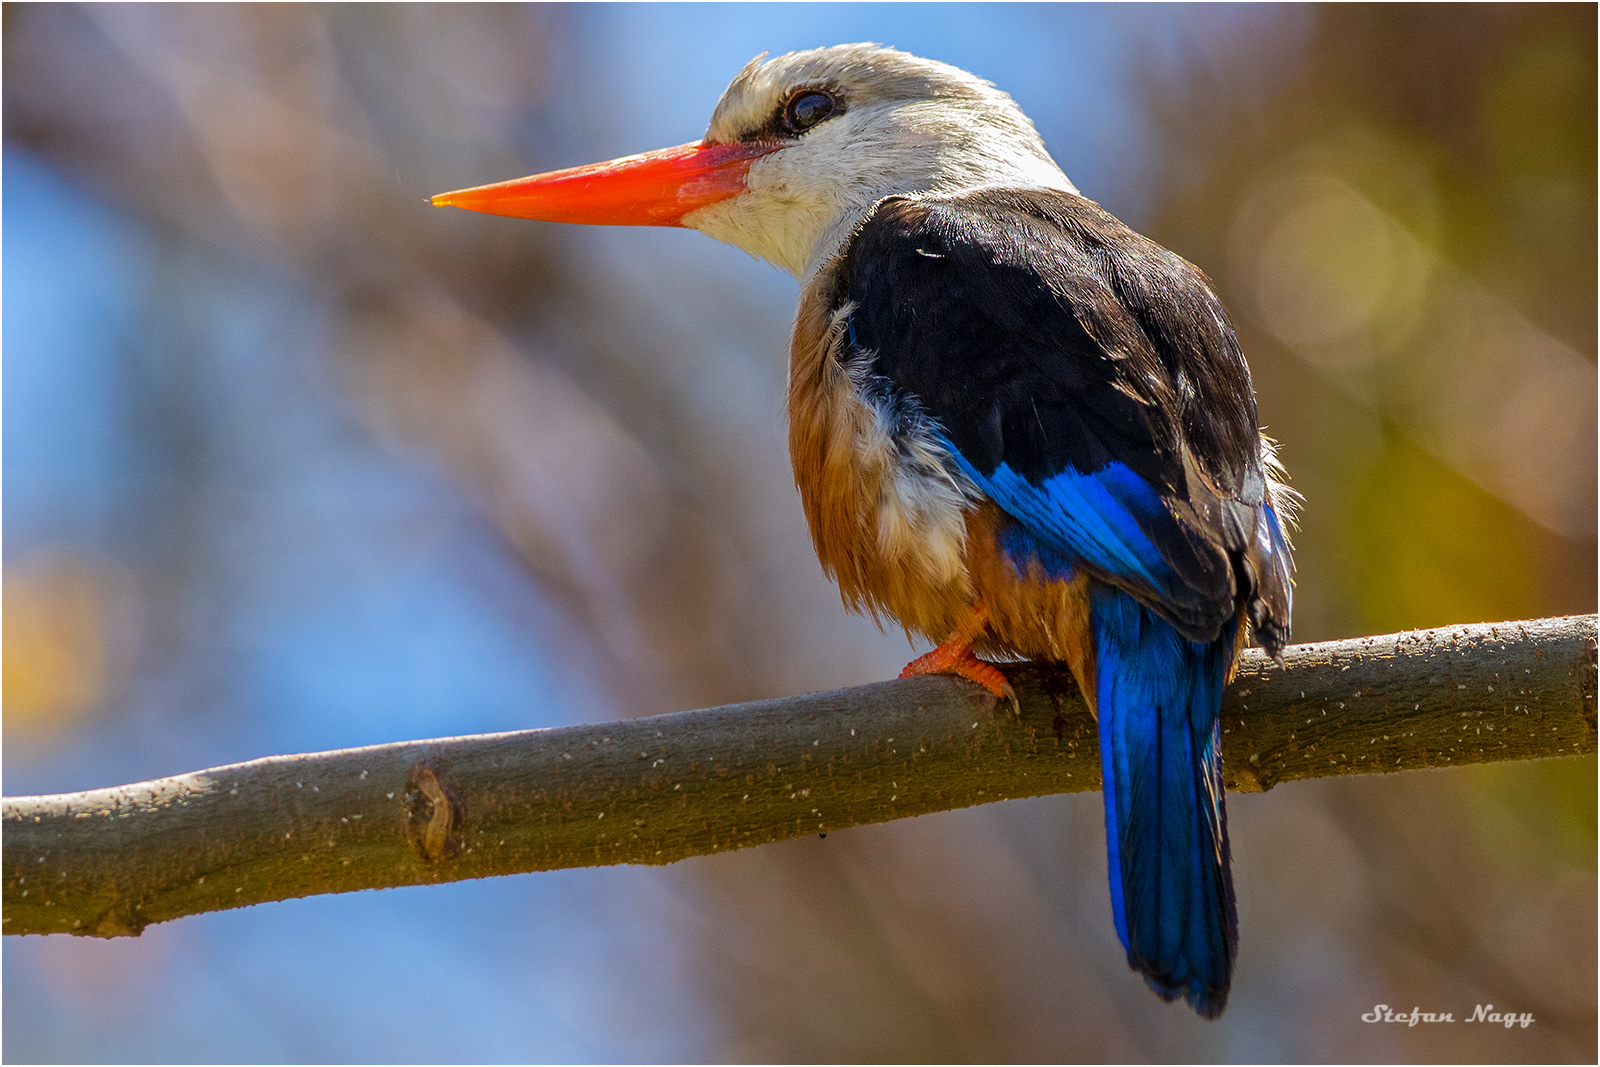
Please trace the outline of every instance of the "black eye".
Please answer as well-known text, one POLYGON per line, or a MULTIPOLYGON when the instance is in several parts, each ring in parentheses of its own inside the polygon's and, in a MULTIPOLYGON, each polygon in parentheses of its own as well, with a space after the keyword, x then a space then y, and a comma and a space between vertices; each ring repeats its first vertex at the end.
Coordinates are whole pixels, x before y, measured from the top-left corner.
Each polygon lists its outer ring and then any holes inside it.
POLYGON ((789 132, 796 135, 807 130, 833 115, 837 110, 837 103, 834 97, 825 91, 815 90, 807 90, 799 93, 790 100, 785 109, 784 116, 785 124, 789 132))

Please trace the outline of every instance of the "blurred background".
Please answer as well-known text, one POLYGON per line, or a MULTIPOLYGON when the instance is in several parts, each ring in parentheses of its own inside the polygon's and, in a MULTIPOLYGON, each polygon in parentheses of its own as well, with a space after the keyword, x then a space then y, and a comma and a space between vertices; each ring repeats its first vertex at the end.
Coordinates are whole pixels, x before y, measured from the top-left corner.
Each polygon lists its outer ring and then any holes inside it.
MULTIPOLYGON (((1084 193, 1207 270, 1232 310, 1253 368, 1262 417, 1307 504, 1298 539, 1297 640, 1596 610, 1596 16, 1583 6, 152 6, 4 6, 4 792, 13 795, 100 787, 276 753, 619 718, 890 678, 917 649, 844 611, 813 557, 785 455, 782 398, 794 282, 691 231, 564 228, 429 208, 428 194, 696 139, 725 83, 754 53, 874 39, 967 68, 1011 91, 1084 193)), ((1099 796, 1009 802, 655 868, 609 868, 296 901, 166 923, 130 940, 11 938, 4 942, 4 1059, 14 1061, 558 1061, 1593 1060, 1596 1044, 1596 761, 1592 758, 1285 785, 1230 800, 1242 935, 1234 998, 1218 1024, 1157 1001, 1127 969, 1110 920, 1099 796), (1469 1014, 1477 1003, 1534 1014, 1530 1028, 1371 1026, 1359 1018, 1376 1004, 1469 1014)))

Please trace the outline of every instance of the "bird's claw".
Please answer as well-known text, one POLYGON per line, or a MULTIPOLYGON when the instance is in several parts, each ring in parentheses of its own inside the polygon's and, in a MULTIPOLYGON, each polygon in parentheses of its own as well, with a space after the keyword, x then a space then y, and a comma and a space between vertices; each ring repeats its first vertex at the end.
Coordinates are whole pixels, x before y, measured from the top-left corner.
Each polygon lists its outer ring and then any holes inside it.
POLYGON ((979 659, 969 646, 942 645, 907 664, 900 674, 901 678, 930 674, 953 674, 977 683, 996 697, 1007 702, 1016 716, 1020 717, 1020 704, 1016 691, 1004 674, 995 664, 979 659))

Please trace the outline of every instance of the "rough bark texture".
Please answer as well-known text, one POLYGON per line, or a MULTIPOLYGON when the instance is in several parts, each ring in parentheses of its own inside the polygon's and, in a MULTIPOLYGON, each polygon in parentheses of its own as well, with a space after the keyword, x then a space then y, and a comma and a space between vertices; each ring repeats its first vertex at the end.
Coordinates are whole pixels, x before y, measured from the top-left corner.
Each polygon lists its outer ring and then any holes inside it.
MULTIPOLYGON (((432 740, 265 759, 121 787, 3 801, 3 932, 135 935, 146 925, 180 916, 308 895, 612 863, 660 863, 787 838, 1005 799, 1100 787, 1096 726, 1069 676, 1061 669, 1018 664, 1007 669, 1021 697, 1019 714, 960 679, 931 677, 600 725, 432 740)), ((1449 628, 1294 647, 1281 669, 1254 650, 1246 654, 1223 707, 1225 766, 1230 789, 1256 791, 1299 778, 1595 753, 1596 619, 1579 617, 1449 628)))

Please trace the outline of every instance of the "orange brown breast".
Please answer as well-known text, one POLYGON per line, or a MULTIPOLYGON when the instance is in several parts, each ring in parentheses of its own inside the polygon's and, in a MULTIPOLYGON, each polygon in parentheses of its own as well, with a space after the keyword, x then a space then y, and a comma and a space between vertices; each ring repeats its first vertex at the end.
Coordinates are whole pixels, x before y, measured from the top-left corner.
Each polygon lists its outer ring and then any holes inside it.
POLYGON ((862 366, 849 359, 844 324, 852 308, 835 300, 834 273, 825 268, 802 296, 792 339, 789 388, 789 435, 794 474, 819 560, 850 608, 899 623, 910 637, 938 641, 953 632, 980 599, 988 609, 990 624, 975 646, 987 655, 1066 662, 1085 686, 1091 676, 1092 654, 1085 648, 1087 576, 1052 577, 1035 561, 1023 571, 1000 550, 999 534, 1008 517, 960 474, 931 433, 919 433, 916 424, 891 426, 862 366))

